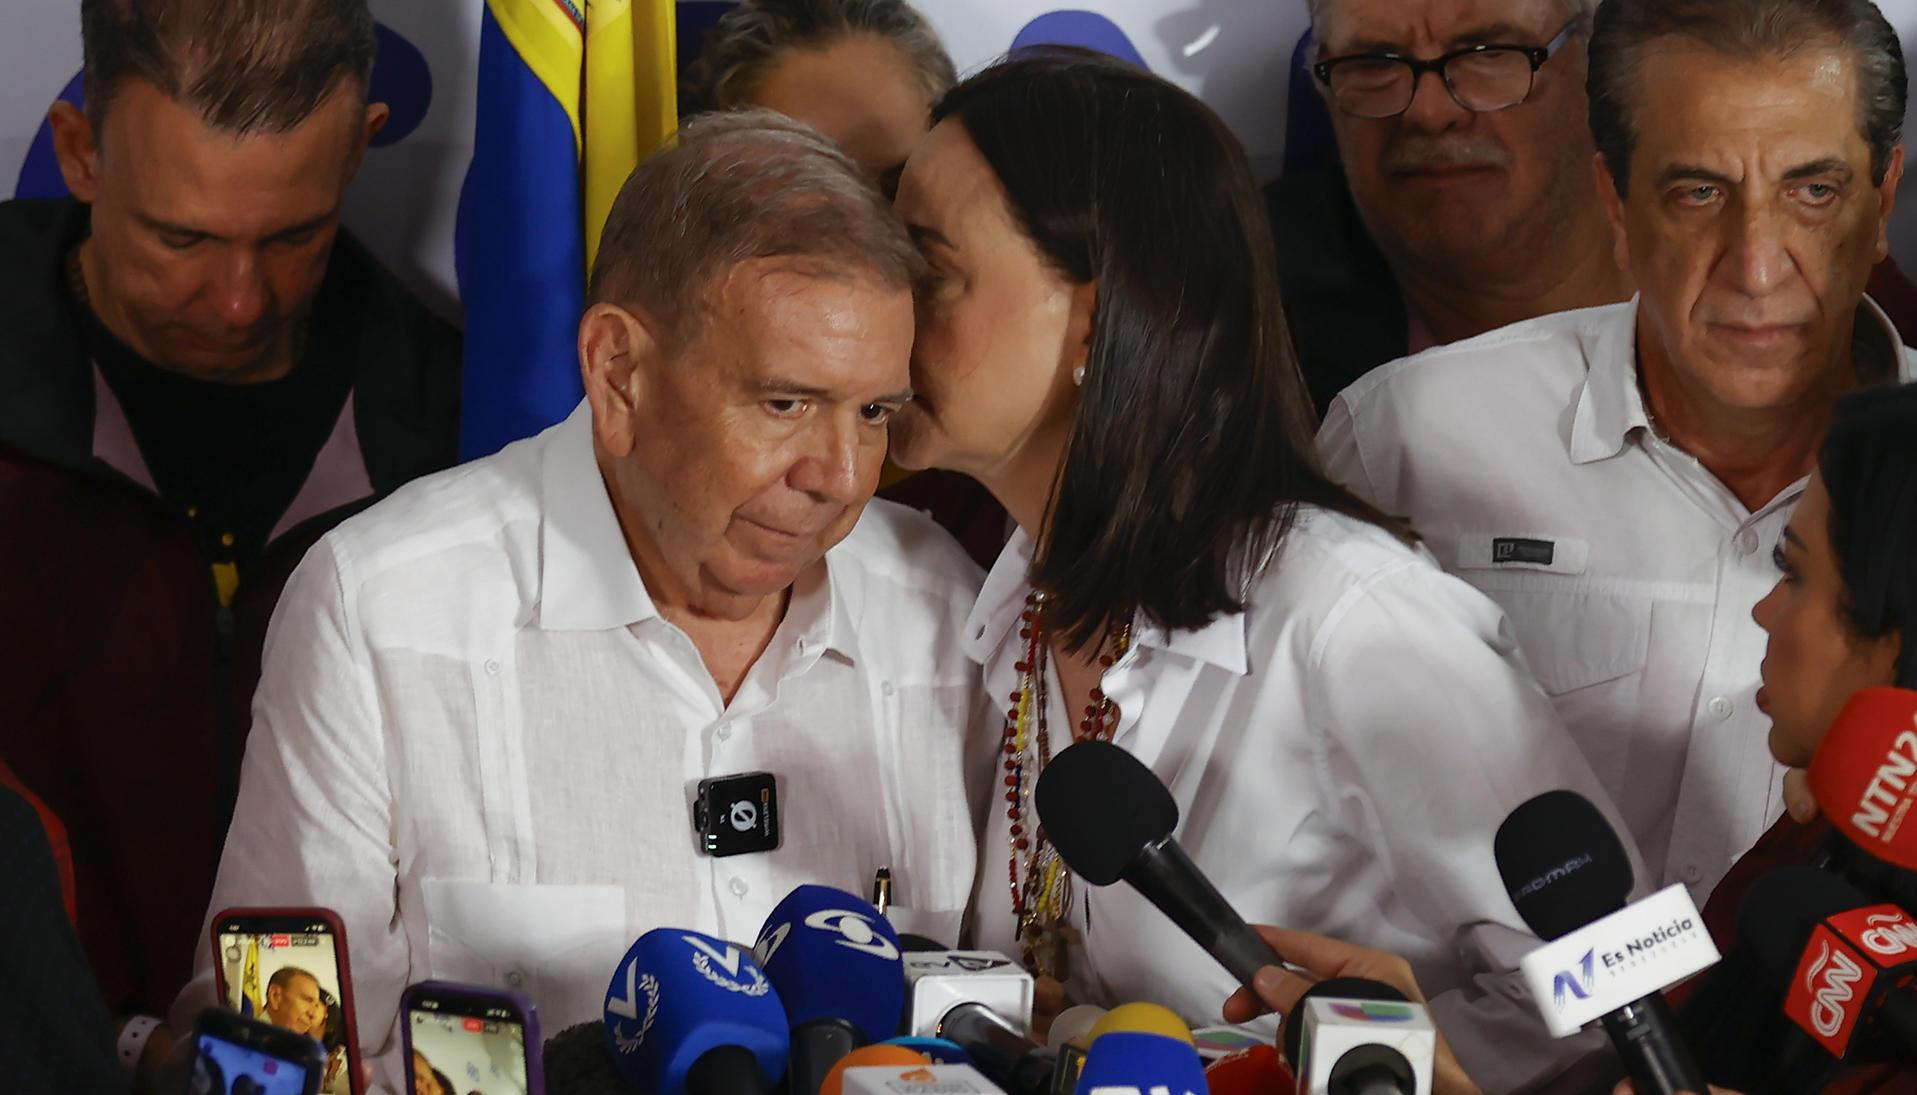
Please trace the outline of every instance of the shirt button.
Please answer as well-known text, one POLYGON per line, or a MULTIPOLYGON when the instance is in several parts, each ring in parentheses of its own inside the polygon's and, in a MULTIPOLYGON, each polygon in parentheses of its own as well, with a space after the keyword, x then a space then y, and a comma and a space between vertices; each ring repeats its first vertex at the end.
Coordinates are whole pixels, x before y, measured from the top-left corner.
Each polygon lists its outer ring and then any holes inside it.
POLYGON ((526 978, 522 971, 515 969, 509 969, 504 975, 503 979, 509 988, 516 990, 523 988, 526 978))
POLYGON ((808 640, 802 638, 798 640, 796 645, 798 653, 802 655, 806 654, 810 648, 810 644, 808 640))
POLYGON ((1682 866, 1680 874, 1686 883, 1695 884, 1701 881, 1703 874, 1701 867, 1694 863, 1687 863, 1682 866))
POLYGON ((1712 715, 1720 721, 1729 718, 1734 710, 1734 703, 1725 696, 1716 696, 1709 701, 1708 708, 1712 715))
POLYGON ((498 661, 489 659, 484 664, 485 671, 489 675, 497 675, 500 670, 500 665, 498 661))
POLYGON ((748 891, 748 887, 744 880, 735 876, 730 881, 729 887, 734 896, 741 899, 745 897, 748 891))
POLYGON ((887 698, 895 694, 895 687, 892 682, 887 681, 882 684, 882 692, 887 698))
POLYGON ((1746 529, 1739 533, 1735 539, 1735 550, 1741 556, 1750 556, 1758 550, 1758 537, 1754 530, 1746 529))
POLYGON ((721 725, 716 732, 716 736, 720 742, 728 741, 731 735, 731 729, 729 725, 721 725))

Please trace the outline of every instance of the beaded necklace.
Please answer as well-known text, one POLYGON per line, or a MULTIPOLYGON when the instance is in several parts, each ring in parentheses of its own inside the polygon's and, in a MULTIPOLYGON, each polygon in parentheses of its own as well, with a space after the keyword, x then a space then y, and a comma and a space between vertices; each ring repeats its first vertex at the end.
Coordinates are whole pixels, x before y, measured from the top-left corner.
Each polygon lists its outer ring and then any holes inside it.
MULTIPOLYGON (((1043 615, 1046 595, 1035 590, 1026 597, 1019 635, 1025 646, 1024 656, 1014 664, 1020 676, 1020 688, 1011 694, 1002 747, 1010 849, 1008 872, 1012 905, 1023 963, 1031 974, 1066 980, 1069 976, 1069 949, 1074 933, 1069 924, 1073 896, 1072 875, 1051 845, 1041 825, 1026 824, 1032 813, 1032 797, 1039 773, 1050 760, 1051 748, 1047 723, 1049 650, 1044 640, 1043 615)), ((1121 715, 1111 700, 1095 686, 1073 740, 1111 740, 1121 715)), ((1129 621, 1109 631, 1096 662, 1102 670, 1110 667, 1130 648, 1131 626, 1129 621)))

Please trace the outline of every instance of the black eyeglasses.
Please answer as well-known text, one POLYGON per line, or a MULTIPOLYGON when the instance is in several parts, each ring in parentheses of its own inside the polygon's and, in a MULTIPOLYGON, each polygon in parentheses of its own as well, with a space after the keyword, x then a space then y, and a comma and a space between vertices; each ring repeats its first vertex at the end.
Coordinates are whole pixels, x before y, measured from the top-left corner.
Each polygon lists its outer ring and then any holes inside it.
POLYGON ((1437 73, 1455 103, 1474 113, 1496 112, 1521 104, 1530 97, 1538 69, 1561 50, 1581 25, 1582 19, 1573 19, 1544 47, 1509 44, 1485 44, 1460 49, 1429 61, 1398 54, 1359 54, 1321 61, 1311 68, 1317 79, 1329 89, 1329 97, 1336 109, 1357 117, 1376 120, 1398 116, 1411 107, 1419 82, 1425 73, 1437 73))

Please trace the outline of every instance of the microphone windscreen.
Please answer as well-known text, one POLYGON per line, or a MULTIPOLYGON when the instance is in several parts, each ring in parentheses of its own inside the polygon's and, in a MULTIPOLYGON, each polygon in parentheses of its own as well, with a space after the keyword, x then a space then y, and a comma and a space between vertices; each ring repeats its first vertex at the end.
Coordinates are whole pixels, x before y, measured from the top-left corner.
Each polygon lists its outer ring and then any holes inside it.
POLYGON ((1107 1013, 1106 1009, 1091 1005, 1080 1004, 1066 1008, 1055 1017, 1047 1033, 1047 1045, 1053 1049, 1088 1035, 1107 1013))
POLYGON ((1614 829, 1594 805, 1574 791, 1554 790, 1539 795, 1516 807, 1499 828, 1494 841, 1494 856, 1507 891, 1523 922, 1542 939, 1551 941, 1625 906, 1634 882, 1629 856, 1614 829))
POLYGON ((888 920, 871 904, 849 892, 810 883, 796 888, 770 913, 754 948, 784 1005, 787 1019, 794 1028, 820 1018, 849 1021, 868 1042, 883 1041, 896 1033, 904 1005, 906 986, 898 934, 888 920))
POLYGON ((1319 981, 1304 993, 1293 1007, 1283 1023, 1280 1035, 1284 1059, 1291 1067, 1296 1068, 1302 1041, 1306 1003, 1313 998, 1403 1002, 1407 1000, 1404 994, 1391 986, 1371 979, 1354 977, 1336 977, 1319 981))
POLYGON ((1840 876, 1808 865, 1792 865, 1773 870, 1751 884, 1738 908, 1738 937, 1768 976, 1782 982, 1792 974, 1815 924, 1832 915, 1871 903, 1867 896, 1840 876))
POLYGON ((1171 834, 1178 823, 1178 808, 1171 795, 1150 769, 1120 747, 1105 742, 1090 740, 1074 744, 1057 753, 1041 772, 1034 795, 1035 809, 1051 843, 1073 872, 1095 886, 1116 884, 1143 847, 1171 834))
POLYGON ((1295 1080, 1273 1046, 1258 1044, 1235 1052, 1212 1063, 1204 1069, 1210 1095, 1291 1095, 1295 1087, 1295 1080))
POLYGON ((1120 1005, 1103 1014, 1089 1029, 1086 1043, 1088 1048, 1096 1045, 1101 1038, 1111 1033, 1122 1032, 1158 1034, 1191 1045, 1195 1042, 1190 1028, 1176 1013, 1160 1005, 1144 1002, 1134 1002, 1120 1005))
POLYGON ((927 1055, 895 1044, 881 1043, 857 1048, 835 1063, 825 1077, 818 1095, 842 1095, 846 1069, 868 1067, 925 1065, 933 1063, 927 1055))
POLYGON ((1088 1052, 1076 1088, 1076 1095, 1087 1095, 1100 1089, 1150 1091, 1161 1088, 1174 1092, 1203 1092, 1207 1090, 1202 1063, 1191 1044, 1158 1034, 1124 1031, 1117 1031, 1100 1037, 1088 1052))
POLYGON ((1839 713, 1813 757, 1808 774, 1809 784, 1821 811, 1838 831, 1874 858, 1904 870, 1917 870, 1917 824, 1911 824, 1910 814, 1917 799, 1917 692, 1893 688, 1872 688, 1856 693, 1839 713))
POLYGON ((723 1045, 750 1051, 768 1082, 784 1073, 789 1044, 786 1014, 769 980, 746 950, 708 935, 680 929, 655 929, 638 938, 614 971, 606 999, 604 1030, 615 1064, 627 1082, 652 1095, 680 1095, 690 1069, 706 1053, 723 1045))
POLYGON ((923 1055, 933 1064, 948 1065, 973 1065, 973 1060, 960 1045, 944 1038, 905 1035, 889 1039, 879 1044, 904 1048, 923 1055))

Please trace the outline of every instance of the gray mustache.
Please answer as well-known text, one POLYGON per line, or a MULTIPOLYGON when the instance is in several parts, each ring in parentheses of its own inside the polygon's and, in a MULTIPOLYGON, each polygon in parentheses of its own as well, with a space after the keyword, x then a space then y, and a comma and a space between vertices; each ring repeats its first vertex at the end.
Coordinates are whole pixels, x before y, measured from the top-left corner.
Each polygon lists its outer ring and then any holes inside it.
POLYGON ((1413 137, 1395 142, 1386 152, 1383 163, 1387 171, 1397 172, 1464 167, 1505 169, 1511 167, 1512 157, 1507 150, 1495 143, 1455 138, 1436 140, 1413 137))

